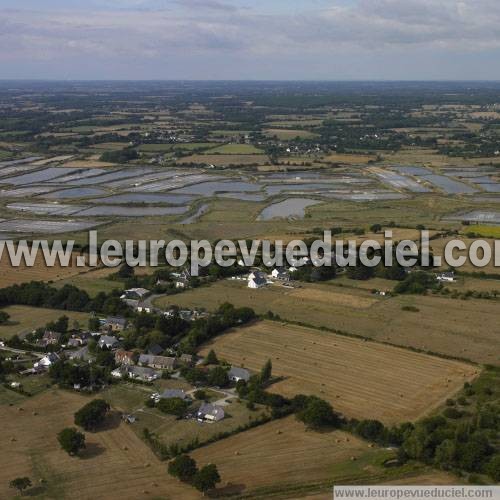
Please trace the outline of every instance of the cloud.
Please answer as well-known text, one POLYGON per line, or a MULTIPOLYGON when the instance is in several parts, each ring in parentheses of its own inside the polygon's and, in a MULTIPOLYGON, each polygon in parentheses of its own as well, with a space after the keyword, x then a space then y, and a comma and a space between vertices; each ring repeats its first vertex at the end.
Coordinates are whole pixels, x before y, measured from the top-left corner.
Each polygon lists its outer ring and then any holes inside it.
POLYGON ((266 12, 256 8, 243 8, 241 3, 218 0, 106 0, 102 2, 100 9, 30 10, 4 9, 0 15, 0 61, 73 60, 77 64, 80 57, 93 57, 103 61, 115 59, 122 62, 140 59, 155 61, 184 58, 187 66, 198 57, 217 58, 230 57, 234 60, 258 60, 271 63, 280 59, 300 62, 300 57, 329 58, 342 54, 401 53, 408 49, 424 51, 443 50, 458 54, 500 49, 500 3, 494 0, 360 0, 355 3, 333 1, 313 10, 307 2, 300 11, 283 9, 266 12))

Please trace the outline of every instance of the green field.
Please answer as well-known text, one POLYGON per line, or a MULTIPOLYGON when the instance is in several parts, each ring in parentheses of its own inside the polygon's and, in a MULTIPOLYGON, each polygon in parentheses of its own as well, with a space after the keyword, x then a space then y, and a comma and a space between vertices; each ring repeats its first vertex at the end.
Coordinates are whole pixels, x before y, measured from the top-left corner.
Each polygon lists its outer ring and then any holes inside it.
POLYGON ((138 150, 144 152, 159 152, 157 153, 165 152, 169 152, 176 149, 180 149, 188 151, 192 150, 203 149, 209 148, 214 146, 214 143, 179 143, 173 144, 169 143, 167 144, 143 144, 138 147, 138 150))
POLYGON ((462 233, 466 234, 470 232, 480 236, 489 238, 500 239, 500 226, 478 225, 473 225, 471 226, 467 226, 463 228, 462 233))
POLYGON ((71 327, 74 320, 78 321, 81 326, 85 327, 89 318, 89 314, 85 313, 52 309, 37 308, 33 307, 13 305, 4 308, 1 310, 11 315, 8 324, 0 325, 0 338, 7 339, 16 334, 22 336, 32 331, 37 328, 45 326, 49 322, 53 321, 64 315, 68 316, 71 327))
POLYGON ((257 154, 261 154, 264 152, 253 145, 247 144, 228 144, 211 149, 206 153, 211 154, 233 154, 242 155, 249 154, 247 155, 257 154))

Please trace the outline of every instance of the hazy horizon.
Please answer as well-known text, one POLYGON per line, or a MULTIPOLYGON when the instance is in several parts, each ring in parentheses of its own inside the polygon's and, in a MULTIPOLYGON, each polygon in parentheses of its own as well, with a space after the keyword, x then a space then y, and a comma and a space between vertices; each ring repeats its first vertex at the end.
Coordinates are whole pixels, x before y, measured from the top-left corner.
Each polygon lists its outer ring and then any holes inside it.
POLYGON ((247 2, 240 0, 46 0, 42 3, 30 0, 0 0, 1 79, 18 80, 98 80, 283 81, 500 81, 500 4, 492 0, 280 0, 247 2))

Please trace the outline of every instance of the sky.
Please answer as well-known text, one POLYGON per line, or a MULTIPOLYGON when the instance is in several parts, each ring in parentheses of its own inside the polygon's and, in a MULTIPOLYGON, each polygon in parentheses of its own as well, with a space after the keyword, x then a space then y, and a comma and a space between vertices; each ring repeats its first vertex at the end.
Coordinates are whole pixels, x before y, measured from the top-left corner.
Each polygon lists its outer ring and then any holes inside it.
POLYGON ((0 0, 0 79, 68 79, 79 80, 120 79, 139 80, 162 79, 222 80, 500 80, 500 2, 496 0, 157 0, 0 0))

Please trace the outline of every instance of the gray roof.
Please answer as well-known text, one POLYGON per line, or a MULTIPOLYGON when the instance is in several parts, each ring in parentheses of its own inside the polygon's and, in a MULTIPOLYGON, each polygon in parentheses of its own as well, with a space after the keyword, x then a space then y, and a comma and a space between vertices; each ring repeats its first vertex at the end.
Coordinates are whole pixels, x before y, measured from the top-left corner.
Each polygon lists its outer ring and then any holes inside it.
POLYGON ((203 417, 208 415, 213 417, 215 418, 219 417, 223 418, 225 414, 225 413, 222 407, 208 403, 203 403, 200 407, 198 411, 198 415, 199 417, 203 417))
POLYGON ((89 346, 84 346, 79 349, 75 351, 68 352, 68 355, 69 359, 74 360, 85 360, 85 361, 90 359, 93 357, 89 354, 88 347, 89 346))
POLYGON ((111 317, 107 317, 105 321, 108 324, 117 324, 122 326, 126 326, 125 325, 127 321, 125 318, 121 317, 117 317, 109 316, 111 317))
POLYGON ((102 335, 100 338, 98 343, 100 346, 105 345, 113 345, 117 343, 118 343, 118 339, 115 337, 114 336, 102 335))
POLYGON ((131 373, 137 376, 142 377, 151 377, 159 374, 154 370, 152 369, 147 367, 133 366, 129 366, 125 369, 127 373, 131 373))
POLYGON ((187 398, 187 396, 184 391, 185 390, 179 389, 167 389, 161 394, 161 398, 168 399, 175 398, 179 398, 183 400, 187 398))
POLYGON ((153 344, 148 347, 148 354, 154 355, 158 355, 162 353, 164 349, 159 345, 157 344, 153 344))
POLYGON ((175 367, 176 359, 172 357, 160 356, 156 356, 149 354, 141 354, 138 361, 140 364, 151 365, 158 365, 167 368, 172 369, 175 367))
POLYGON ((250 372, 247 370, 243 368, 235 367, 231 367, 231 368, 228 373, 229 378, 238 378, 247 381, 250 379, 250 372))

